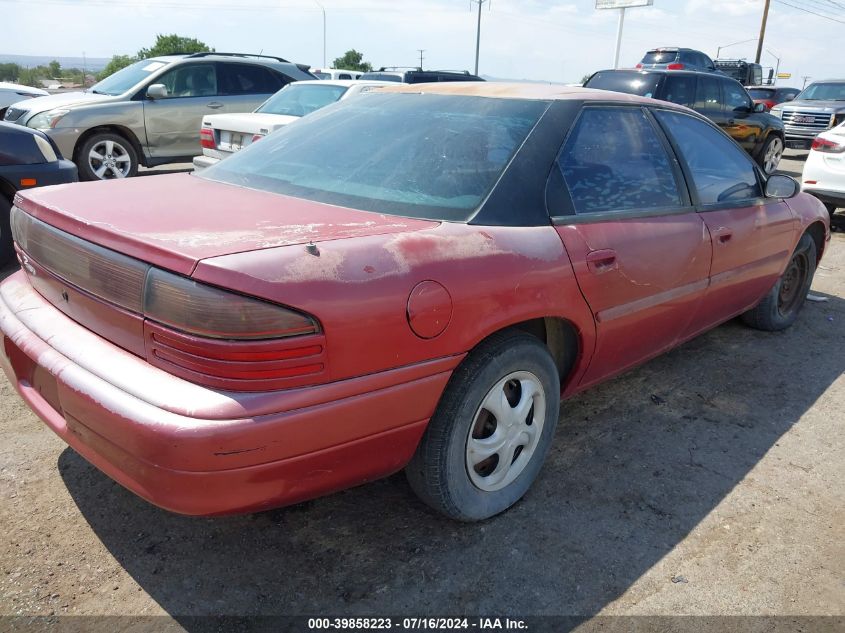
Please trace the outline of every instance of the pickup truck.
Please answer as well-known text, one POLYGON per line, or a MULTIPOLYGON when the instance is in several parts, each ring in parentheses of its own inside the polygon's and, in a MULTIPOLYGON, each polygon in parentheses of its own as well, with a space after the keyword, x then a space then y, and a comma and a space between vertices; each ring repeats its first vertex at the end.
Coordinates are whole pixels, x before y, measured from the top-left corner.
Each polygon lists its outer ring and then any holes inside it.
POLYGON ((809 85, 791 101, 776 105, 771 110, 771 114, 781 119, 784 125, 786 147, 796 149, 809 149, 817 135, 830 129, 845 121, 845 79, 817 81, 809 85))

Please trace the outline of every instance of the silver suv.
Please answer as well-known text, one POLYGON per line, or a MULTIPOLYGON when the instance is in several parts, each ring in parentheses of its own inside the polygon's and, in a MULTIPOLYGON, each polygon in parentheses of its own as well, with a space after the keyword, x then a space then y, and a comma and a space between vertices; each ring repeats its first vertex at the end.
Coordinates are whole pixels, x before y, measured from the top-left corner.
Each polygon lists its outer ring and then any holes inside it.
POLYGON ((78 167, 80 178, 86 180, 122 178, 136 175, 139 164, 147 167, 176 162, 189 162, 202 151, 198 133, 203 115, 211 113, 251 112, 269 97, 290 82, 314 78, 305 66, 274 57, 221 53, 197 53, 189 55, 164 56, 141 60, 113 74, 84 92, 56 94, 15 103, 6 110, 5 120, 41 130, 55 142, 64 156, 71 157, 78 167))

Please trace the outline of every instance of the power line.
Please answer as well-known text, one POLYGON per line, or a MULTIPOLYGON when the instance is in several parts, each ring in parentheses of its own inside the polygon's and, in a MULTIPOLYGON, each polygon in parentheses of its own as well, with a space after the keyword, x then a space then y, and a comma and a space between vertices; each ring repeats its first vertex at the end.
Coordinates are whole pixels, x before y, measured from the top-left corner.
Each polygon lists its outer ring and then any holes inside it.
POLYGON ((805 7, 795 5, 785 1, 786 0, 774 0, 778 3, 795 9, 801 11, 826 19, 833 21, 838 23, 845 24, 845 20, 840 19, 819 13, 805 7))

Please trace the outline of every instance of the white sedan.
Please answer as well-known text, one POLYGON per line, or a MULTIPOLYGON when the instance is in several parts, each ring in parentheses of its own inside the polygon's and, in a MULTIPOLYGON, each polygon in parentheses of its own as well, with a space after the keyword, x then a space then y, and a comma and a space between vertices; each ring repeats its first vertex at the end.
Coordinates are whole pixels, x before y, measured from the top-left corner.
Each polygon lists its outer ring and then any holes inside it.
POLYGON ((3 120, 3 115, 7 107, 24 99, 42 96, 46 96, 50 93, 40 89, 28 86, 11 83, 0 82, 0 120, 3 120))
POLYGON ((315 80, 293 82, 277 92, 252 113, 240 113, 205 115, 202 120, 200 138, 203 154, 192 159, 195 169, 199 170, 210 166, 280 128, 314 111, 338 101, 372 90, 381 86, 392 85, 391 82, 346 80, 315 80))
POLYGON ((820 134, 814 139, 807 159, 804 166, 802 178, 802 190, 815 196, 823 202, 832 216, 836 208, 845 207, 845 121, 836 127, 820 134))

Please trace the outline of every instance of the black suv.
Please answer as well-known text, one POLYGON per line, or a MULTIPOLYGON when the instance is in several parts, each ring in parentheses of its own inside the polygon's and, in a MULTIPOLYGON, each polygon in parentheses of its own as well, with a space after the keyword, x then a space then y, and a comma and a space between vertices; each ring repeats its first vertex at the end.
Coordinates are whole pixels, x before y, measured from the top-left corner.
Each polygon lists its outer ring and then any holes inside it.
POLYGON ((359 77, 359 80, 375 80, 414 84, 421 83, 467 81, 485 81, 481 77, 472 74, 467 71, 439 70, 425 70, 421 68, 383 67, 375 71, 365 73, 359 77))
POLYGON ((719 74, 668 70, 604 70, 596 73, 585 83, 585 87, 634 94, 672 102, 692 108, 710 119, 724 130, 755 159, 768 175, 776 170, 782 156, 784 147, 784 125, 779 119, 767 113, 763 104, 755 104, 746 90, 735 80, 719 74))

